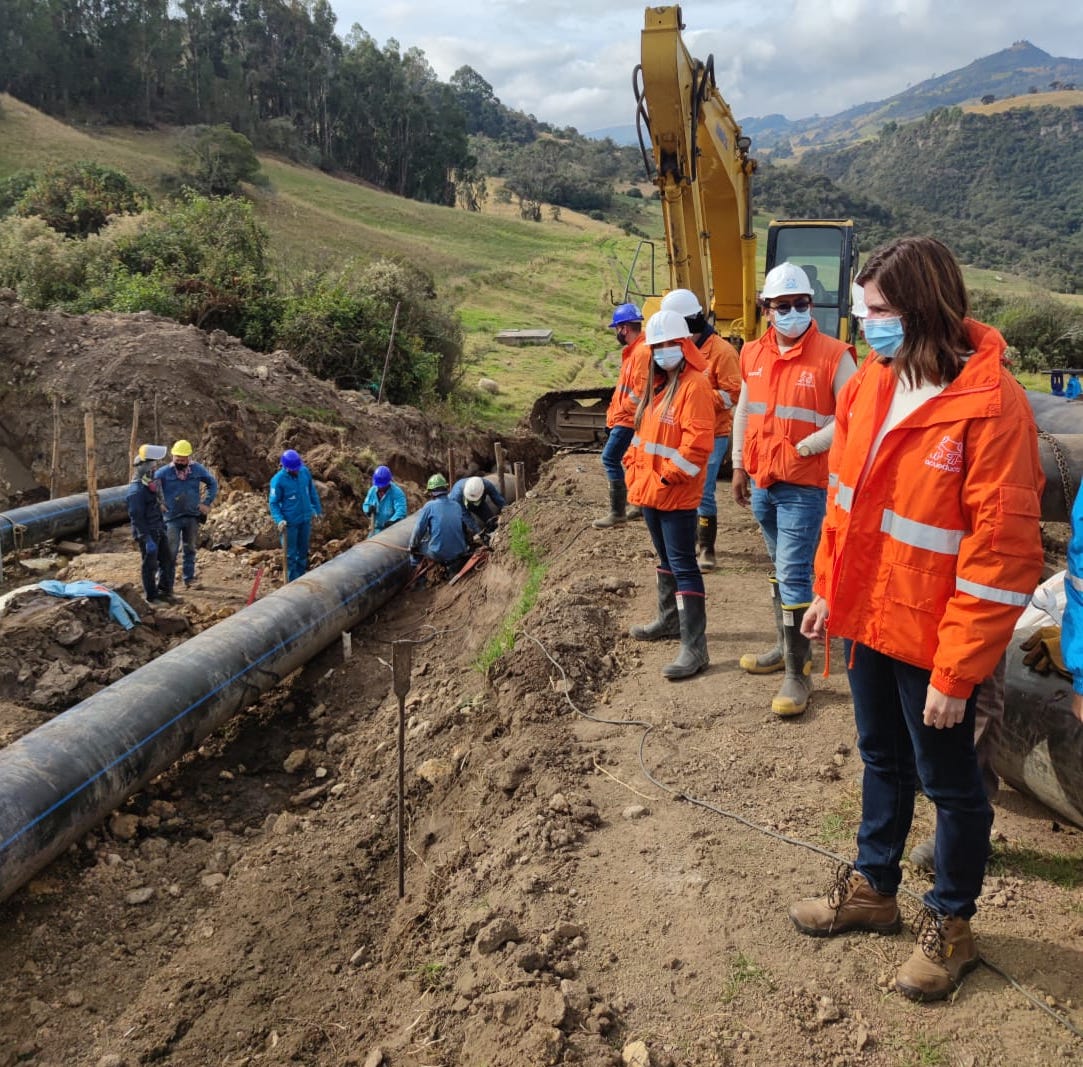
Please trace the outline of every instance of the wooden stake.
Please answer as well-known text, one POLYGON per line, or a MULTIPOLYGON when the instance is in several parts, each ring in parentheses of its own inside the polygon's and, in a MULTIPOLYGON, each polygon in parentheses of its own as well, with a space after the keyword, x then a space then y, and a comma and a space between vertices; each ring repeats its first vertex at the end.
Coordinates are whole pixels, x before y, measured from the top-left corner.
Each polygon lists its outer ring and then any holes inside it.
POLYGON ((521 461, 517 461, 514 466, 516 487, 516 497, 517 501, 524 501, 526 494, 526 482, 525 463, 521 461))
POLYGON ((86 457, 87 490, 88 496, 88 525, 89 541, 94 542, 98 541, 100 528, 100 515, 97 482, 94 416, 93 410, 86 410, 84 417, 86 457))
POLYGON ((393 348, 400 307, 400 303, 397 301, 394 312, 387 351, 385 357, 385 361, 378 390, 377 403, 383 403, 385 396, 385 381, 393 348))
POLYGON ((60 422, 59 396, 54 395, 52 399, 53 429, 50 486, 50 499, 56 499, 58 495, 59 479, 60 422))
POLYGON ((154 443, 159 444, 164 444, 161 438, 159 419, 158 400, 158 395, 155 391, 153 399, 153 415, 154 443))
POLYGON ((447 475, 449 483, 449 486, 454 483, 455 479, 454 456, 453 449, 449 446, 447 450, 447 475))
POLYGON ((129 454, 131 466, 131 470, 134 471, 136 452, 138 445, 138 434, 140 403, 138 399, 134 399, 133 404, 129 454))
POLYGON ((496 466, 496 474, 498 482, 498 487, 502 496, 507 497, 505 474, 505 449, 501 442, 494 442, 494 450, 496 466))

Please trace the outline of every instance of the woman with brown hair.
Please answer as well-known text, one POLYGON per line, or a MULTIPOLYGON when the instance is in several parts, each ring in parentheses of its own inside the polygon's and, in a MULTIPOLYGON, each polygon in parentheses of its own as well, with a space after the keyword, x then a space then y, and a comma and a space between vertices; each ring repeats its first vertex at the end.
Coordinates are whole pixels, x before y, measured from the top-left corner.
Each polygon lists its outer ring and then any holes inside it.
POLYGON ((1004 367, 1005 342, 996 330, 968 318, 968 297, 958 265, 948 248, 931 237, 899 239, 873 254, 858 277, 868 311, 864 335, 874 351, 840 394, 829 464, 831 489, 815 569, 814 598, 801 627, 807 638, 843 637, 864 771, 862 809, 855 868, 843 868, 828 896, 795 903, 789 914, 800 932, 824 937, 855 929, 892 932, 901 925, 896 896, 917 783, 936 806, 935 884, 924 897, 916 949, 896 975, 896 988, 912 1000, 935 1000, 947 996, 979 959, 970 925, 987 863, 992 816, 974 749, 976 687, 993 672, 1041 575, 1040 495, 1043 484, 1034 420, 1023 391, 1004 367))
POLYGON ((704 582, 696 561, 697 508, 703 492, 706 466, 714 441, 714 403, 711 388, 704 374, 704 358, 691 340, 685 318, 675 311, 658 311, 646 324, 646 341, 651 351, 651 359, 635 416, 634 435, 622 461, 627 469, 628 501, 640 506, 657 554, 658 617, 649 624, 631 627, 630 634, 641 641, 680 637, 681 645, 677 659, 663 668, 663 675, 672 681, 693 676, 708 666, 704 582))

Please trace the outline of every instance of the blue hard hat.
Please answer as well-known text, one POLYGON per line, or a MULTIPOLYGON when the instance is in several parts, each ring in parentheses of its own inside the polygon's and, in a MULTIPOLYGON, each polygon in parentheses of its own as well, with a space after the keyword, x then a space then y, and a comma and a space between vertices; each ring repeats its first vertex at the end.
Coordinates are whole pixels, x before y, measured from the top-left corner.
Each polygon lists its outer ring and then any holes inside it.
POLYGON ((281 456, 281 463, 282 467, 289 471, 297 471, 301 469, 302 465, 302 459, 300 455, 296 450, 288 449, 281 456))
POLYGON ((373 474, 372 479, 374 485, 380 488, 390 485, 392 481, 392 473, 387 466, 382 465, 377 467, 373 474))
POLYGON ((633 303, 623 303, 616 307, 609 327, 614 328, 620 325, 633 322, 643 322, 643 317, 639 308, 633 303))

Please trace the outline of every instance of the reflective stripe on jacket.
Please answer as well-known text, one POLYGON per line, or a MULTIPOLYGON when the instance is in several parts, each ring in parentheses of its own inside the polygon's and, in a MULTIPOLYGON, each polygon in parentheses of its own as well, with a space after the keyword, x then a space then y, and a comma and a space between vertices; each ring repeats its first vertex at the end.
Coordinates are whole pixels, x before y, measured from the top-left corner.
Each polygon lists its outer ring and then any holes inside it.
POLYGON ((1039 518, 1043 477, 1033 416, 1023 391, 1001 364, 1005 343, 998 332, 971 319, 966 322, 975 351, 956 380, 886 433, 866 472, 868 456, 894 396, 896 377, 892 367, 871 356, 840 393, 830 463, 833 485, 815 564, 815 592, 828 600, 830 634, 855 640, 887 655, 932 671, 931 684, 948 696, 968 698, 974 686, 992 674, 1041 575, 1043 556, 1039 518))
POLYGON ((622 349, 622 361, 617 384, 607 409, 606 422, 607 428, 611 429, 615 426, 633 428, 635 411, 646 374, 646 364, 651 359, 650 350, 642 333, 636 339, 622 349))
POLYGON ((733 421, 733 411, 740 394, 741 382, 740 359, 736 349, 709 327, 707 335, 699 346, 707 365, 705 373, 713 391, 715 418, 714 434, 716 438, 730 435, 733 421))
POLYGON ((695 509, 701 500, 705 479, 706 463, 714 443, 714 405, 711 388, 704 373, 705 366, 702 354, 688 338, 681 341, 686 363, 680 372, 677 389, 670 404, 663 408, 663 398, 668 387, 666 375, 660 371, 655 380, 662 385, 656 389, 622 461, 625 467, 629 501, 639 506, 668 510, 695 509))
POLYGON ((1067 569, 1065 576, 1066 607, 1063 615, 1061 641, 1063 658, 1073 677, 1073 690, 1083 694, 1083 492, 1077 492, 1071 515, 1071 535, 1068 548, 1067 569))
POLYGON ((780 353, 775 328, 770 328, 764 336, 745 345, 740 356, 741 376, 746 385, 748 419, 743 448, 743 466, 758 488, 766 488, 777 481, 823 488, 827 487, 828 461, 826 452, 806 457, 798 456, 795 446, 799 441, 824 426, 835 413, 834 378, 843 355, 855 356, 854 347, 820 333, 814 320, 809 328, 785 354, 780 353))

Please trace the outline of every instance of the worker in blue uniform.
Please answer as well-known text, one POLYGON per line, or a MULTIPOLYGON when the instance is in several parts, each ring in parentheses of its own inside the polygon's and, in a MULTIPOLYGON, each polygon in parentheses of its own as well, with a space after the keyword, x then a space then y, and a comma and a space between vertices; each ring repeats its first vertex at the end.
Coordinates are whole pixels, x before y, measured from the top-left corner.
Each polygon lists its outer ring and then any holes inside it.
POLYGON ((322 515, 322 505, 311 474, 296 449, 287 449, 280 458, 281 468, 271 479, 269 493, 269 507, 271 515, 283 540, 287 564, 287 580, 291 581, 303 575, 308 569, 311 528, 313 519, 322 515))

